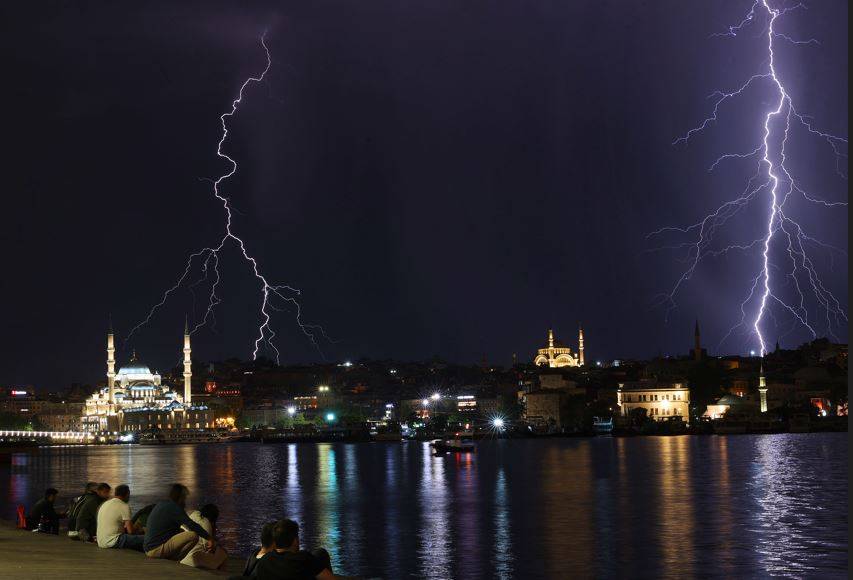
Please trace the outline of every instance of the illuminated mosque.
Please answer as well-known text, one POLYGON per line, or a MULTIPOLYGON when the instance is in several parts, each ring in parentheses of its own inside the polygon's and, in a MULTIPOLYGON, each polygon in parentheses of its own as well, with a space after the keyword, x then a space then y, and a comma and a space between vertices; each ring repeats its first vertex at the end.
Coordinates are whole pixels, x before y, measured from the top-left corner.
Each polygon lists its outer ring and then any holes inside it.
POLYGON ((569 367, 577 367, 585 365, 584 354, 584 341, 583 328, 579 326, 578 345, 578 350, 577 354, 573 354, 572 349, 555 339, 553 330, 548 330, 548 342, 546 347, 538 349, 537 354, 534 360, 534 364, 538 366, 547 366, 552 368, 569 367))
POLYGON ((107 386, 98 390, 86 400, 83 421, 85 431, 101 432, 138 431, 154 429, 208 428, 213 426, 214 420, 212 412, 205 406, 193 406, 191 388, 192 368, 189 327, 185 325, 183 356, 183 395, 162 384, 161 375, 140 361, 134 351, 127 365, 115 372, 115 358, 114 335, 111 328, 107 335, 107 386))

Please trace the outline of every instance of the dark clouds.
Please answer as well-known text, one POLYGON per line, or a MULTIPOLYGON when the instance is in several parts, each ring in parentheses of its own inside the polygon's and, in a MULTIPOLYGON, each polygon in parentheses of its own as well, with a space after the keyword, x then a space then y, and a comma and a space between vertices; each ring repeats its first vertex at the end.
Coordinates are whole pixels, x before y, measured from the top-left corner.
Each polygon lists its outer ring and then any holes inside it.
MULTIPOLYGON (((649 305, 679 275, 672 255, 643 254, 645 233, 667 223, 691 223, 732 193, 744 172, 733 166, 709 176, 704 170, 722 150, 749 145, 759 99, 687 147, 671 147, 671 140, 707 112, 705 96, 718 86, 730 87, 761 64, 746 37, 730 43, 707 37, 739 17, 747 6, 676 2, 325 2, 301 3, 147 3, 135 9, 123 3, 59 3, 3 9, 6 30, 5 137, 7 153, 0 316, 3 324, 1 381, 55 386, 102 376, 103 330, 110 311, 120 332, 133 326, 181 272, 188 252, 218 239, 223 215, 203 180, 224 170, 214 155, 221 115, 242 81, 264 64, 256 35, 266 27, 274 61, 267 86, 253 88, 234 123, 230 148, 241 170, 226 187, 240 213, 235 224, 272 278, 303 289, 305 318, 324 325, 339 342, 326 348, 329 357, 359 356, 421 358, 437 354, 462 362, 482 359, 508 363, 513 352, 527 359, 551 325, 568 340, 580 319, 586 324, 588 349, 594 357, 641 356, 684 351, 692 341, 692 320, 699 316, 710 351, 733 322, 755 264, 753 255, 711 262, 688 286, 669 322, 649 305)), ((846 2, 826 2, 791 18, 788 32, 821 37, 823 46, 785 52, 801 101, 827 128, 846 130, 846 2)), ((249 355, 257 318, 257 289, 244 264, 227 253, 216 332, 200 332, 194 344, 198 359, 249 355)), ((178 360, 184 312, 193 309, 192 296, 184 292, 134 342, 151 364, 163 368, 178 360)), ((283 312, 274 321, 285 362, 312 360, 318 356, 283 312)), ((803 172, 815 188, 843 198, 844 186, 810 169, 827 160, 805 147, 803 172)), ((815 212, 809 221, 846 249, 846 220, 815 212)), ((839 294, 847 294, 847 267, 837 264, 828 278, 839 294)), ((737 335, 725 350, 746 349, 748 339, 737 335)), ((793 343, 807 338, 799 331, 787 338, 793 343)))

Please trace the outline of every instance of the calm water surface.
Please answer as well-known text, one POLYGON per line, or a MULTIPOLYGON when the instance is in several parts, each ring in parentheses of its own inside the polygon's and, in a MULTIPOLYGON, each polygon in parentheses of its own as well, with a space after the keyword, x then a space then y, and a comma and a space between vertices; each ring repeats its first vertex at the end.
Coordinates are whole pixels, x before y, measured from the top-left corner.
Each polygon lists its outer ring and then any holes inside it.
POLYGON ((12 519, 16 503, 32 503, 49 484, 60 489, 64 499, 78 493, 86 479, 131 485, 133 510, 159 499, 167 483, 180 480, 192 489, 190 505, 211 501, 220 505, 220 536, 228 551, 244 554, 254 547, 262 522, 284 516, 297 520, 303 528, 303 545, 328 547, 338 572, 390 578, 691 577, 846 576, 848 552, 847 433, 754 436, 660 437, 492 441, 481 443, 476 455, 434 457, 425 443, 259 445, 248 443, 163 447, 136 446, 45 449, 34 455, 14 455, 11 464, 0 464, 0 493, 4 498, 1 517, 12 519))

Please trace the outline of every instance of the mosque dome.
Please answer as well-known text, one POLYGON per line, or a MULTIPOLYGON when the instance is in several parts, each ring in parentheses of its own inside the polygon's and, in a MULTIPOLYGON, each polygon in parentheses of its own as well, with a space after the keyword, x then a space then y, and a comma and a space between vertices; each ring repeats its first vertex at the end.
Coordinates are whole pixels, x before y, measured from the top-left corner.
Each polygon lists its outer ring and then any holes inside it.
POLYGON ((151 375, 150 368, 139 360, 134 349, 130 360, 126 366, 121 367, 118 373, 118 376, 129 375, 151 375))

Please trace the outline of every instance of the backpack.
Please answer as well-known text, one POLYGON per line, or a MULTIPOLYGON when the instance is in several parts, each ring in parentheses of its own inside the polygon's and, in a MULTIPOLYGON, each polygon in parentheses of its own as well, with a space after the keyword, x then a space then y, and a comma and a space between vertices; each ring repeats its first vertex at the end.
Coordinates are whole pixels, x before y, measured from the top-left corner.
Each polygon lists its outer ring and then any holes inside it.
POLYGON ((77 497, 72 501, 71 506, 68 511, 69 517, 68 523, 68 527, 69 531, 76 531, 76 521, 79 511, 84 499, 86 494, 84 494, 77 497))

